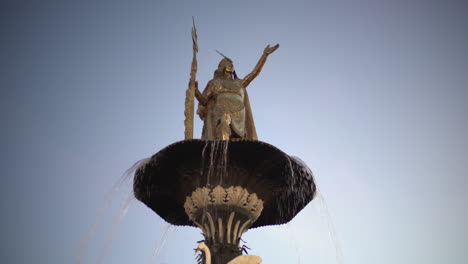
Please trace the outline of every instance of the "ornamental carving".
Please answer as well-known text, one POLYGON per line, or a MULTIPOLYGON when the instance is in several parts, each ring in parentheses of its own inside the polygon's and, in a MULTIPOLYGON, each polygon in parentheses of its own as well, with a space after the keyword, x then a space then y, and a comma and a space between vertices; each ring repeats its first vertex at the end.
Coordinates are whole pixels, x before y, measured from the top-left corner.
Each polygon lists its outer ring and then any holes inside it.
POLYGON ((226 189, 219 185, 212 189, 205 187, 196 189, 191 195, 187 197, 184 205, 185 211, 191 220, 195 222, 195 215, 198 210, 214 205, 226 205, 244 209, 248 215, 252 222, 256 221, 260 215, 263 209, 263 201, 254 193, 250 194, 247 190, 239 186, 232 186, 226 189))

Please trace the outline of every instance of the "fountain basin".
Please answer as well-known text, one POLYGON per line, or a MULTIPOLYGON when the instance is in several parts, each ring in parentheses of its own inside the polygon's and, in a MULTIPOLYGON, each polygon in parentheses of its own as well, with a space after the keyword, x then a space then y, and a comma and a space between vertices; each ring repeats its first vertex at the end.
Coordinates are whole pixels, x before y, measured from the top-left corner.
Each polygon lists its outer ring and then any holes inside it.
POLYGON ((311 170, 302 162, 298 159, 290 156, 266 142, 248 140, 230 141, 196 140, 179 141, 168 146, 152 156, 149 162, 145 164, 136 171, 134 181, 134 189, 135 197, 145 204, 170 224, 182 226, 197 226, 194 220, 189 217, 184 206, 187 200, 197 189, 205 187, 210 190, 207 199, 211 199, 213 190, 218 186, 226 190, 231 187, 239 186, 262 201, 263 210, 256 220, 252 222, 250 227, 255 227, 284 224, 288 222, 298 213, 314 198, 316 187, 311 170))

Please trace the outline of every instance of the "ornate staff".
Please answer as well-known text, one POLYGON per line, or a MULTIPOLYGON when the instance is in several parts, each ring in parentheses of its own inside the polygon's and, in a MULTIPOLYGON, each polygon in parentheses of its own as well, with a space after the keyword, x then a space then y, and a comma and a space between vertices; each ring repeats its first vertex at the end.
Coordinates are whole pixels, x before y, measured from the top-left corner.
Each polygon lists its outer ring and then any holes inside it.
POLYGON ((195 91, 197 84, 196 78, 197 66, 197 60, 196 55, 198 51, 197 37, 196 29, 194 19, 192 16, 193 24, 192 30, 193 52, 193 57, 191 67, 190 79, 187 91, 186 89, 185 109, 184 113, 185 117, 184 123, 185 127, 185 139, 193 139, 194 109, 194 97, 195 91))

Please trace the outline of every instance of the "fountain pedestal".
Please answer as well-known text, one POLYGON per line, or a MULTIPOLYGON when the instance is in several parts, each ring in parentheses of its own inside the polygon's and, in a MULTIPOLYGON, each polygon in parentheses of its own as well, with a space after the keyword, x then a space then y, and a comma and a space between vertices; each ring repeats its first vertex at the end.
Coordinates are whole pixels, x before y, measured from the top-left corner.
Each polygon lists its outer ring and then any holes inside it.
POLYGON ((206 245, 211 249, 212 264, 224 264, 243 253, 239 243, 242 235, 250 228, 287 223, 314 198, 316 189, 311 170, 302 161, 288 155, 271 145, 260 141, 242 140, 236 141, 185 140, 170 145, 153 156, 148 163, 138 169, 134 179, 134 191, 136 198, 144 203, 170 224, 195 226, 202 230, 206 245))
POLYGON ((225 263, 242 254, 239 244, 242 234, 247 231, 258 218, 263 210, 263 201, 257 197, 255 193, 251 194, 245 189, 239 186, 224 188, 219 185, 212 189, 206 187, 198 188, 191 195, 187 197, 184 205, 185 211, 192 222, 202 230, 205 240, 206 245, 210 248, 213 255, 213 263, 225 263))

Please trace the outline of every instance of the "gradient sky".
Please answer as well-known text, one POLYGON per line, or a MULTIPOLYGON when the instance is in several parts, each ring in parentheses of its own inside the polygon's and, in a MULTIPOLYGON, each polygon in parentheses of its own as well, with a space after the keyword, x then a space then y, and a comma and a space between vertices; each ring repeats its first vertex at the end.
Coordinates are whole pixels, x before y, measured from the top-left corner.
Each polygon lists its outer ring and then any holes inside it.
MULTIPOLYGON (((313 171, 328 208, 317 198, 288 225, 252 230, 244 236, 251 254, 260 255, 266 263, 336 263, 336 247, 346 264, 440 263, 461 264, 468 261, 467 165, 468 161, 468 58, 467 3, 463 1, 212 1, 4 1, 0 2, 0 110, 2 139, 0 201, 0 263, 76 264, 79 256, 87 263, 195 263, 192 250, 202 235, 194 228, 168 228, 162 220, 143 204, 132 200, 126 215, 118 221, 119 207, 131 191, 131 181, 125 182, 106 206, 106 196, 132 164, 183 138, 183 102, 189 76, 192 49, 190 35, 192 15, 196 18, 200 47, 198 79, 202 89, 211 77, 220 59, 215 48, 233 59, 238 75, 243 77, 252 70, 266 45, 280 43, 281 47, 269 57, 262 74, 248 87, 259 138, 306 162, 313 171), (92 227, 99 212, 104 212, 99 224, 80 255, 80 242, 92 227), (152 256, 158 242, 165 242, 159 255, 152 256), (327 234, 333 232, 334 245, 327 234)), ((197 119, 195 136, 200 137, 201 122, 197 119)))

